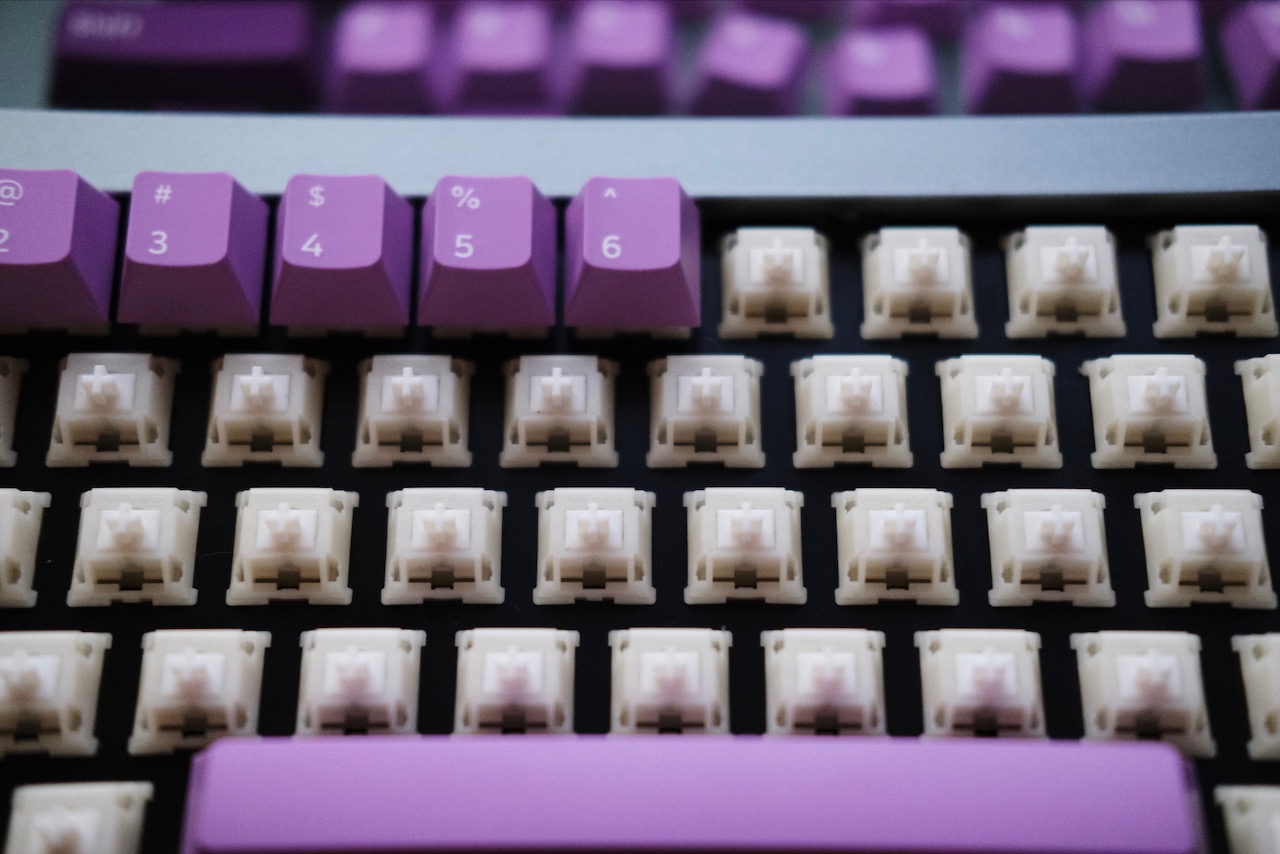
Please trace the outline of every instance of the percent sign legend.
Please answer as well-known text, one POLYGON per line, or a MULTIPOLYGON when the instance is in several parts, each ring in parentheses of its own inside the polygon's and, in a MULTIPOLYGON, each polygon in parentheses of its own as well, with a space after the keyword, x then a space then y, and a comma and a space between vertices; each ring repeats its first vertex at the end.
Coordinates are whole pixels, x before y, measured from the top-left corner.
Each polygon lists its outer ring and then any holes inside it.
POLYGON ((460 185, 455 185, 451 190, 451 194, 457 201, 457 207, 466 207, 470 209, 478 209, 481 203, 479 198, 474 194, 474 188, 469 187, 465 188, 460 185))

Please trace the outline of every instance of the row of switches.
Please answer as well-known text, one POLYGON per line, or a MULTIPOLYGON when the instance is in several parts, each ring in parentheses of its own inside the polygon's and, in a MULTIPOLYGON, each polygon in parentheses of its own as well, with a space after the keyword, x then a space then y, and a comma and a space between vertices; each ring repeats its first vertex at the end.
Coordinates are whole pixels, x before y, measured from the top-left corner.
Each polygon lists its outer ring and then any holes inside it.
MULTIPOLYGON (((270 213, 266 202, 248 192, 228 174, 142 172, 135 178, 129 210, 116 320, 156 331, 197 330, 254 331, 260 322, 270 213)), ((277 210, 268 321, 298 331, 397 331, 409 326, 414 210, 379 177, 296 175, 289 182, 277 210)), ((556 324, 556 210, 527 178, 444 178, 425 203, 417 322, 443 329, 538 332, 556 324)), ((574 327, 604 330, 686 329, 700 325, 699 213, 675 179, 590 179, 565 213, 565 323, 574 327)), ((69 171, 0 170, 0 297, 6 305, 4 328, 101 329, 109 322, 119 212, 117 202, 69 171)))

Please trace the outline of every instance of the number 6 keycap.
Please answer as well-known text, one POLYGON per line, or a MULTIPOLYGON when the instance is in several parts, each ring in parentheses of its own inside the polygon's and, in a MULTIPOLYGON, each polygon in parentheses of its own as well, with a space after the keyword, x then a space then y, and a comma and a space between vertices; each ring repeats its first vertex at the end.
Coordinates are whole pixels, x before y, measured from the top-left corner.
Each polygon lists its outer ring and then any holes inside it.
POLYGON ((700 222, 697 208, 674 178, 624 179, 592 178, 567 208, 565 227, 565 325, 589 332, 639 331, 684 333, 700 324, 700 222))
POLYGON ((408 325, 413 221, 412 207, 379 177, 299 175, 290 178, 278 210, 270 323, 288 326, 293 332, 320 332, 332 330, 357 330, 371 332, 400 332, 408 325))
POLYGON ((237 332, 257 331, 260 315, 267 231, 267 205, 225 173, 182 173, 142 172, 135 177, 130 205, 117 321, 135 323, 160 331, 192 329, 237 332))

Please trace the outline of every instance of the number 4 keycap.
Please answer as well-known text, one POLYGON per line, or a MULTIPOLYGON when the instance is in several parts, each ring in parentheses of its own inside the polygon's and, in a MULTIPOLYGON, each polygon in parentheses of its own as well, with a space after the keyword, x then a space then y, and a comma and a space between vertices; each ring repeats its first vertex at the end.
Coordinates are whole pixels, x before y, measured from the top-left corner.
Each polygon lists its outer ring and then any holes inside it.
POLYGON ((674 178, 626 179, 592 178, 567 207, 565 227, 565 324, 589 332, 639 331, 684 333, 700 324, 700 220, 697 208, 674 178))
POLYGON ((255 331, 259 325, 267 231, 267 204, 240 186, 229 174, 141 172, 135 178, 129 214, 125 256, 117 318, 119 322, 143 324, 156 330, 211 329, 240 332, 255 331))
POLYGON ((397 332, 408 326, 413 213, 408 203, 377 176, 340 177, 298 174, 289 180, 278 210, 274 289, 271 298, 270 323, 289 326, 292 332, 322 332, 332 330, 355 330, 371 332, 397 332))

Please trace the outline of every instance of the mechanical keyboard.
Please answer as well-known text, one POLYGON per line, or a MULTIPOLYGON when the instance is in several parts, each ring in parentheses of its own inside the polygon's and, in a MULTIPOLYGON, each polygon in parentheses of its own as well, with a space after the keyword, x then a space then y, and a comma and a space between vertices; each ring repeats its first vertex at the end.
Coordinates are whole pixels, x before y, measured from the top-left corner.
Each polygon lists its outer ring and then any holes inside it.
MULTIPOLYGON (((139 94, 160 89, 85 55, 78 82, 54 99, 112 110, 0 109, 0 814, 9 852, 568 850, 1251 852, 1280 850, 1280 639, 1274 590, 1280 377, 1273 287, 1280 117, 1276 112, 933 118, 575 118, 544 116, 354 116, 140 112, 184 98, 117 100, 95 75, 139 94)), ((928 27, 944 113, 971 109, 948 31, 973 35, 987 12, 932 4, 928 27)), ((405 102, 340 108, 320 89, 291 104, 251 85, 217 107, 417 113, 405 102)), ((751 16, 825 35, 827 3, 752 3, 751 16)), ((806 78, 797 105, 765 110, 722 92, 723 113, 818 111, 832 87, 806 78)), ((724 10, 674 21, 685 71, 724 10)), ((1225 106, 1238 96, 1230 59, 1212 59, 1201 106, 1225 106)), ((1050 4, 1084 26, 1115 4, 1050 4)), ((1203 33, 1219 34, 1262 4, 1206 17, 1203 33)), ((164 14, 190 4, 68 6, 164 14)), ((558 29, 582 13, 577 4, 547 5, 558 29)), ((65 43, 44 60, 54 80, 67 69, 65 43)), ((472 5, 432 15, 439 34, 472 5)), ((358 4, 316 13, 336 27, 358 4)), ((348 78, 349 91, 392 92, 348 78)))

